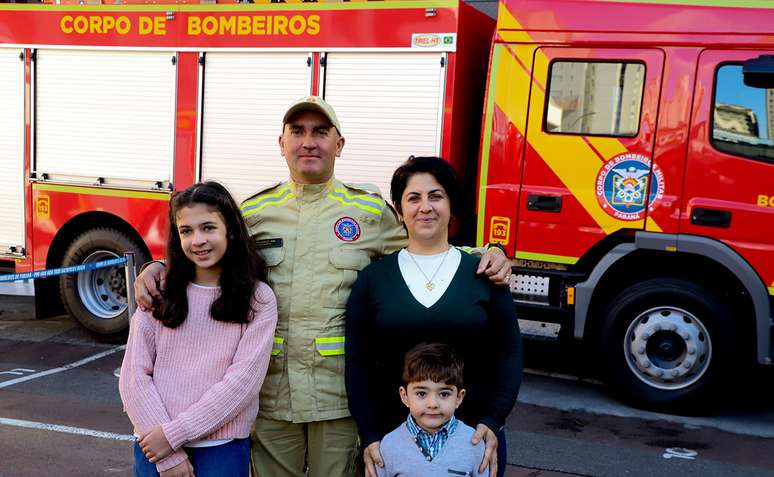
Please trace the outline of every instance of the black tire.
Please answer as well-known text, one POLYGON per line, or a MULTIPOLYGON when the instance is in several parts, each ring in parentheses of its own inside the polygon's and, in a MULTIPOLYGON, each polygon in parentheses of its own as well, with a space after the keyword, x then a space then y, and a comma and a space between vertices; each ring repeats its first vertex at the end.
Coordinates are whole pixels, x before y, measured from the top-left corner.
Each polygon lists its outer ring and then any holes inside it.
POLYGON ((638 406, 652 409, 690 413, 702 412, 713 403, 709 398, 718 392, 737 356, 737 330, 733 323, 729 307, 708 290, 694 283, 682 279, 658 278, 631 285, 615 297, 606 310, 599 336, 600 363, 607 382, 622 399, 638 406))
MULTIPOLYGON (((126 301, 126 285, 125 270, 123 266, 119 266, 71 275, 63 275, 60 280, 60 293, 66 309, 80 324, 103 340, 114 342, 125 338, 129 322, 126 301)), ((62 265, 69 266, 105 260, 122 256, 126 252, 134 252, 137 266, 145 262, 147 258, 142 245, 122 232, 111 228, 96 228, 87 231, 76 237, 66 250, 62 265)))

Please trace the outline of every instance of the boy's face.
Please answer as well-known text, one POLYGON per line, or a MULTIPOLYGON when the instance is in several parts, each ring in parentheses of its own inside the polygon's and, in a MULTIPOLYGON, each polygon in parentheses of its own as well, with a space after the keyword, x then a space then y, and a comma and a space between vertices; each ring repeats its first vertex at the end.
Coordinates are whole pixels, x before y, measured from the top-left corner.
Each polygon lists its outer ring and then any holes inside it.
POLYGON ((465 390, 452 385, 425 380, 425 381, 409 383, 407 387, 401 386, 399 390, 402 402, 408 407, 412 416, 418 425, 425 431, 429 433, 434 433, 441 429, 452 417, 464 398, 465 390))

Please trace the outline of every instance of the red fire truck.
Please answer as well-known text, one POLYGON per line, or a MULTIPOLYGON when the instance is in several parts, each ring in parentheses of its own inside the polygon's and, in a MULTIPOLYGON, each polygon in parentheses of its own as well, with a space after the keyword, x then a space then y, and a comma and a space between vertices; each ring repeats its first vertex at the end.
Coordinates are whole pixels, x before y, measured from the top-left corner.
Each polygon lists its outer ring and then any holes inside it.
POLYGON ((658 405, 691 406, 744 368, 772 362, 772 308, 774 292, 774 88, 774 5, 767 1, 685 2, 507 0, 500 4, 496 36, 492 46, 479 167, 478 242, 501 243, 515 259, 515 278, 512 289, 525 332, 584 340, 609 384, 630 400, 658 405))
MULTIPOLYGON (((164 255, 167 202, 171 193, 201 179, 218 179, 240 200, 269 184, 285 179, 288 172, 277 143, 284 111, 295 99, 310 94, 321 95, 334 104, 345 131, 348 144, 336 167, 337 176, 345 181, 374 183, 387 193, 392 171, 411 154, 444 155, 461 171, 475 164, 489 48, 495 20, 466 4, 446 0, 425 2, 236 4, 201 5, 175 1, 165 5, 42 5, 6 4, 0 8, 0 163, 4 172, 0 177, 0 252, 6 269, 22 272, 100 261, 133 250, 139 262, 164 255)), ((95 270, 36 283, 38 304, 60 293, 66 309, 87 328, 103 336, 120 338, 127 326, 125 281, 120 268, 95 270)))

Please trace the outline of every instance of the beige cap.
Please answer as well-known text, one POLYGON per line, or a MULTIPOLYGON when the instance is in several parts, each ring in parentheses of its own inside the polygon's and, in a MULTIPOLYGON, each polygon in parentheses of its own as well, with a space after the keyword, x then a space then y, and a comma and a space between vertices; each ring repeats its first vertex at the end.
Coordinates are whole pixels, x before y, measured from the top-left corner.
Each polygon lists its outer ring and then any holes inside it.
POLYGON ((315 111, 325 116, 341 135, 341 127, 333 107, 328 103, 318 96, 306 96, 295 101, 288 109, 283 118, 283 128, 291 116, 300 111, 315 111))

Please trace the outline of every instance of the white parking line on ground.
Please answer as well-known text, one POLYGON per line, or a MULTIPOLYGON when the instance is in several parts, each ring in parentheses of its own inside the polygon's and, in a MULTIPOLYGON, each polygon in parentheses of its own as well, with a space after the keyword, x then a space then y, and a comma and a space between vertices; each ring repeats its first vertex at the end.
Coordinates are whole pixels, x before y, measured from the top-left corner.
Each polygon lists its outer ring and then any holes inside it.
POLYGON ((24 382, 34 379, 65 371, 78 367, 101 358, 115 353, 124 350, 126 346, 122 345, 72 363, 59 367, 22 377, 6 381, 0 383, 0 389, 24 382))
POLYGON ((25 373, 33 373, 36 371, 32 369, 20 368, 14 368, 14 369, 7 371, 0 372, 0 375, 5 374, 7 374, 19 376, 23 375, 25 373))
POLYGON ((81 428, 21 420, 5 418, 0 417, 0 425, 5 425, 24 428, 50 431, 71 434, 96 437, 99 438, 123 441, 133 441, 135 438, 131 435, 126 435, 81 428))

